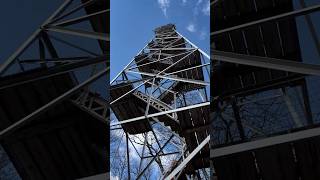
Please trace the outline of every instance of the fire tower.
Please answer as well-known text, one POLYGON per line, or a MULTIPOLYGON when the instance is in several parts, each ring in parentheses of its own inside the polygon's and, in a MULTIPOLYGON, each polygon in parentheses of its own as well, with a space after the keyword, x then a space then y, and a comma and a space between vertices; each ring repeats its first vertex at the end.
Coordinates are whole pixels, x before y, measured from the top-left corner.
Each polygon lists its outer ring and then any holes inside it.
POLYGON ((115 167, 119 162, 116 157, 121 156, 125 159, 127 170, 127 178, 140 179, 144 177, 146 172, 157 169, 164 179, 195 177, 201 177, 209 179, 209 144, 209 111, 210 105, 209 83, 210 73, 209 66, 210 64, 208 55, 179 33, 174 24, 168 24, 155 29, 153 38, 114 79, 111 83, 110 92, 111 101, 110 106, 112 111, 111 128, 111 136, 116 130, 122 132, 118 147, 113 154, 111 149, 111 168, 115 167), (122 143, 126 149, 126 155, 122 153, 117 154, 122 143))

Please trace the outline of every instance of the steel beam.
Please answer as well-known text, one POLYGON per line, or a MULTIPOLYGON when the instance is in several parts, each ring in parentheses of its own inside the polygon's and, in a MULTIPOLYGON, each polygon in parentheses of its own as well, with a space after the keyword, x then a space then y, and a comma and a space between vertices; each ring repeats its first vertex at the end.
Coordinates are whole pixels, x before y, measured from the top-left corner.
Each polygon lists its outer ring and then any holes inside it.
POLYGON ((110 125, 109 124, 109 112, 108 114, 109 108, 109 104, 106 99, 105 101, 103 98, 94 96, 93 94, 88 91, 89 92, 84 91, 86 92, 81 93, 79 97, 74 100, 70 100, 74 105, 84 111, 85 111, 94 117, 98 120, 100 120, 102 123, 110 125))
POLYGON ((178 35, 179 33, 179 36, 183 37, 190 45, 199 50, 200 53, 204 55, 207 59, 210 59, 210 56, 205 52, 201 49, 199 48, 189 40, 177 31, 175 31, 178 35))
POLYGON ((11 134, 15 131, 23 126, 27 123, 33 120, 53 107, 58 104, 67 99, 77 92, 81 89, 87 86, 94 81, 105 75, 109 70, 109 68, 107 68, 97 73, 85 81, 69 90, 40 108, 31 113, 20 120, 14 123, 0 132, 0 140, 11 134))
MULTIPOLYGON (((15 60, 18 56, 22 54, 38 36, 42 30, 43 29, 37 29, 19 48, 0 66, 0 76, 4 74, 5 72, 9 67, 15 60)), ((66 9, 70 4, 73 0, 65 0, 59 8, 42 24, 45 25, 48 23, 60 13, 66 9)))
POLYGON ((47 33, 48 32, 43 32, 43 30, 40 34, 42 39, 43 39, 44 42, 51 57, 54 58, 59 58, 58 52, 56 50, 52 42, 47 33))
POLYGON ((85 30, 73 29, 63 27, 53 26, 48 26, 50 27, 45 27, 44 30, 49 31, 51 31, 66 34, 77 36, 79 36, 93 39, 105 41, 110 41, 110 38, 108 34, 96 32, 86 31, 85 30))
POLYGON ((108 124, 109 123, 107 119, 108 118, 105 118, 99 114, 92 110, 87 108, 87 107, 84 106, 79 104, 78 102, 72 101, 70 102, 78 108, 88 113, 101 122, 105 124, 108 124))
MULTIPOLYGON (((159 156, 165 156, 177 154, 182 153, 180 152, 170 152, 172 153, 159 154, 159 156)), ((152 158, 155 156, 146 156, 142 157, 143 159, 148 158, 152 158)))
POLYGON ((100 11, 90 14, 89 14, 79 17, 71 19, 56 23, 50 25, 55 26, 66 26, 79 23, 89 19, 96 16, 101 15, 105 13, 110 12, 109 8, 104 10, 100 11))
POLYGON ((71 47, 87 53, 94 56, 100 56, 99 54, 88 50, 79 46, 69 42, 61 39, 53 35, 48 35, 50 38, 59 42, 67 45, 71 47))
POLYGON ((194 80, 183 78, 174 77, 166 76, 155 74, 143 72, 133 71, 126 71, 128 72, 144 75, 157 78, 167 79, 177 81, 189 83, 201 85, 207 86, 211 84, 208 82, 196 80, 194 80))
POLYGON ((91 58, 87 56, 86 57, 84 56, 82 57, 74 57, 58 58, 47 58, 41 59, 43 58, 37 59, 26 59, 20 60, 20 63, 34 63, 51 62, 66 62, 64 63, 69 62, 79 62, 86 59, 87 59, 91 58))
POLYGON ((153 160, 150 160, 146 167, 143 169, 137 177, 136 179, 140 179, 144 173, 149 167, 152 163, 159 155, 171 140, 173 137, 173 135, 170 136, 170 137, 160 149, 152 159, 153 160))
MULTIPOLYGON (((148 132, 144 134, 145 140, 144 138, 144 143, 141 155, 143 157, 144 155, 146 145, 147 141, 147 138, 148 132)), ((144 159, 145 158, 141 158, 139 164, 138 173, 140 174, 142 166, 142 164, 144 159)))
MULTIPOLYGON (((2 80, 0 84, 0 89, 3 89, 23 84, 28 83, 42 79, 70 72, 76 69, 91 65, 100 63, 105 62, 107 62, 107 56, 101 56, 103 57, 93 58, 79 62, 67 64, 59 65, 47 69, 43 69, 29 75, 27 74, 18 78, 12 80, 8 80, 6 81, 2 80)), ((6 78, 11 78, 9 77, 3 77, 6 78)))
POLYGON ((256 56, 240 54, 233 53, 214 50, 211 51, 211 52, 213 60, 227 62, 238 64, 253 66, 257 67, 266 68, 285 71, 304 74, 311 75, 320 75, 320 65, 312 64, 308 64, 300 62, 287 60, 277 59, 273 58, 256 56))
MULTIPOLYGON (((124 71, 126 69, 130 66, 135 59, 136 58, 132 58, 130 62, 115 76, 114 79, 111 80, 110 84, 112 84, 124 71)), ((148 43, 149 43, 153 40, 152 39, 136 54, 139 55, 142 51, 143 53, 143 50, 147 47, 148 43)))
POLYGON ((210 104, 210 102, 205 102, 203 103, 197 104, 180 108, 175 109, 161 112, 147 115, 148 116, 142 116, 126 120, 121 121, 116 123, 110 124, 111 128, 112 126, 116 126, 118 125, 132 122, 142 120, 148 118, 156 117, 159 116, 176 112, 182 111, 199 107, 209 106, 210 104))
POLYGON ((80 10, 81 9, 82 9, 98 1, 99 0, 89 0, 86 2, 81 4, 74 8, 62 15, 60 15, 52 20, 51 19, 50 23, 54 23, 74 13, 80 10))
POLYGON ((126 149, 127 163, 128 176, 128 180, 131 180, 130 165, 130 160, 129 145, 129 140, 127 139, 129 139, 128 135, 129 137, 128 133, 124 133, 126 134, 126 149))
MULTIPOLYGON (((124 70, 126 70, 129 66, 130 68, 130 66, 135 59, 134 57, 129 63, 130 64, 127 64, 123 70, 110 82, 113 83, 120 75, 120 74, 124 72, 124 70)), ((152 40, 152 39, 143 47, 145 48, 142 48, 136 56, 142 53, 148 46, 148 45, 152 40)), ((168 47, 172 44, 178 41, 179 40, 181 39, 179 39, 165 46, 166 47, 168 47)), ((159 50, 156 51, 156 52, 149 54, 152 55, 157 54, 159 50)), ((146 57, 138 61, 139 62, 145 59, 146 57)))
POLYGON ((155 51, 164 50, 169 51, 184 50, 194 50, 197 48, 186 48, 188 47, 184 48, 177 48, 167 47, 165 48, 146 48, 145 50, 155 51))
POLYGON ((210 137, 210 135, 206 137, 197 147, 198 148, 196 148, 182 161, 183 162, 179 164, 179 166, 174 169, 164 180, 170 180, 172 179, 185 167, 192 159, 205 145, 209 143, 210 137))
MULTIPOLYGON (((188 53, 190 52, 184 52, 182 53, 181 53, 174 55, 169 56, 165 58, 156 60, 157 61, 152 61, 147 63, 132 67, 131 67, 125 70, 130 70, 139 68, 140 67, 156 63, 157 62, 166 61, 164 60, 170 59, 177 56, 183 55, 188 53)), ((144 57, 143 61, 145 59, 144 57)))
MULTIPOLYGON (((39 59, 38 63, 39 62, 41 67, 47 67, 45 59, 46 58, 45 55, 46 57, 45 49, 44 45, 41 39, 38 39, 39 53, 39 59)), ((20 62, 21 63, 23 63, 22 59, 20 62)))
POLYGON ((164 74, 167 75, 165 76, 170 75, 182 72, 194 69, 199 68, 201 68, 205 66, 210 66, 210 63, 207 63, 199 65, 184 69, 169 73, 164 74))
POLYGON ((265 139, 254 140, 250 142, 247 142, 235 145, 227 146, 228 147, 215 148, 211 149, 210 154, 210 158, 215 158, 219 157, 243 152, 257 149, 267 147, 284 143, 289 143, 291 142, 313 137, 320 136, 320 127, 317 128, 309 129, 282 135, 278 135, 273 137, 263 138, 265 139))
POLYGON ((133 92, 143 85, 147 82, 151 80, 151 79, 144 81, 143 83, 133 89, 128 92, 124 94, 118 98, 112 101, 110 104, 111 105, 118 101, 122 98, 133 92))
POLYGON ((286 18, 290 18, 303 15, 309 14, 317 11, 320 10, 320 5, 315 5, 310 7, 304 8, 297 10, 281 14, 266 18, 251 22, 247 23, 246 23, 232 27, 216 31, 210 33, 210 36, 215 36, 229 32, 257 25, 272 21, 281 20, 286 18))

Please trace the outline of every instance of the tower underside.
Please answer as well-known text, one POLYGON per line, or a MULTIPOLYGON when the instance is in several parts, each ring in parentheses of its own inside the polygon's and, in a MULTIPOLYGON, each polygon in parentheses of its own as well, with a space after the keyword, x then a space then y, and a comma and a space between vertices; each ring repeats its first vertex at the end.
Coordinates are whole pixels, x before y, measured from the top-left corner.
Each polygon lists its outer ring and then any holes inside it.
MULTIPOLYGON (((318 112, 316 108, 316 99, 312 100, 308 97, 317 97, 313 88, 319 87, 314 75, 320 75, 318 65, 314 63, 315 71, 308 65, 303 57, 305 52, 300 42, 305 41, 305 34, 301 34, 302 23, 295 16, 302 16, 306 19, 310 18, 308 14, 317 10, 316 6, 298 10, 292 0, 286 0, 274 2, 270 1, 247 1, 240 4, 230 0, 225 1, 211 1, 212 12, 211 53, 212 72, 211 81, 213 85, 211 91, 212 96, 211 129, 211 156, 212 174, 215 178, 224 180, 233 179, 319 179, 319 135, 317 131, 319 127, 319 119, 315 116, 318 112)), ((312 21, 307 28, 313 29, 312 21)))
POLYGON ((110 84, 108 80, 109 58, 109 29, 106 25, 109 20, 109 1, 66 0, 25 42, 0 66, 0 142, 21 179, 77 179, 109 172, 109 166, 107 162, 109 151, 109 141, 107 124, 109 117, 108 95, 105 89, 100 87, 110 84))
MULTIPOLYGON (((111 125, 111 128, 120 126, 127 135, 127 138, 133 138, 142 134, 151 134, 155 139, 154 144, 158 144, 158 152, 154 159, 159 166, 163 177, 170 176, 170 173, 182 163, 186 157, 198 147, 209 135, 207 129, 209 125, 209 94, 207 94, 209 83, 208 59, 204 57, 203 52, 193 45, 187 39, 177 32, 174 25, 168 24, 154 30, 155 36, 146 46, 112 82, 110 91, 111 99, 111 108, 118 122, 111 125), (165 154, 172 155, 170 151, 171 146, 175 146, 177 151, 170 162, 167 164, 171 167, 161 168, 165 165, 160 161, 165 161, 165 154), (161 129, 165 129, 168 134, 160 138, 158 133, 161 129), (169 143, 162 147, 160 141, 164 141, 166 138, 169 143), (171 136, 173 141, 179 142, 178 145, 171 145, 171 136)), ((185 165, 179 171, 180 178, 186 178, 186 174, 190 175, 209 167, 209 161, 206 157, 210 156, 208 143, 185 165)), ((142 170, 138 172, 138 177, 145 172, 142 170)), ((142 160, 147 153, 141 153, 142 160)), ((148 160, 143 162, 148 164, 148 160)), ((140 166, 145 166, 142 162, 140 166)))

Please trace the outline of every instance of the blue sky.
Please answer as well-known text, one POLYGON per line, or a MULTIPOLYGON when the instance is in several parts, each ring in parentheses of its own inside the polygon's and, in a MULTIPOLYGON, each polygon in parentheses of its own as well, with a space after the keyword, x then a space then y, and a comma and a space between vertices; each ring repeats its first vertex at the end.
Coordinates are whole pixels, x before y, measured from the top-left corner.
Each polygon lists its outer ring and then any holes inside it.
POLYGON ((210 13, 209 0, 140 0, 136 1, 132 0, 112 0, 111 5, 111 72, 110 76, 112 80, 147 43, 153 36, 153 30, 157 27, 170 23, 176 24, 177 30, 199 47, 209 54, 210 40, 209 34, 210 28, 210 13))

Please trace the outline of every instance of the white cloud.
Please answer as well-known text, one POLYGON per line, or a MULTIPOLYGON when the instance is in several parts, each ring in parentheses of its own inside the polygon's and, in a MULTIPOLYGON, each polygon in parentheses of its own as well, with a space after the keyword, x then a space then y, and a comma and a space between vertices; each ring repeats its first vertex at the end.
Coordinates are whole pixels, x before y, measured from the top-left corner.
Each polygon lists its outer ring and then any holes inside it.
POLYGON ((210 14, 210 1, 207 1, 207 2, 203 8, 202 9, 203 14, 209 16, 210 14))
POLYGON ((170 6, 170 0, 158 0, 158 3, 165 16, 167 16, 167 10, 170 6))
POLYGON ((204 0, 197 0, 197 1, 194 7, 193 12, 194 16, 197 16, 199 14, 200 6, 203 1, 204 0))
POLYGON ((119 180, 121 179, 117 176, 114 176, 112 173, 112 171, 110 175, 110 180, 119 180))
POLYGON ((185 28, 190 32, 196 32, 196 28, 194 24, 192 23, 191 23, 185 28))
POLYGON ((205 31, 201 31, 199 35, 200 40, 204 40, 206 38, 207 34, 205 31))
POLYGON ((112 139, 113 137, 116 141, 117 138, 117 140, 121 140, 122 139, 120 138, 125 139, 124 134, 123 136, 123 132, 120 128, 119 130, 112 130, 110 134, 112 139))

